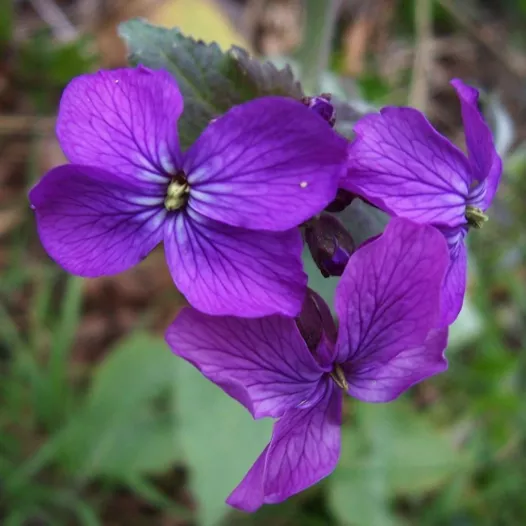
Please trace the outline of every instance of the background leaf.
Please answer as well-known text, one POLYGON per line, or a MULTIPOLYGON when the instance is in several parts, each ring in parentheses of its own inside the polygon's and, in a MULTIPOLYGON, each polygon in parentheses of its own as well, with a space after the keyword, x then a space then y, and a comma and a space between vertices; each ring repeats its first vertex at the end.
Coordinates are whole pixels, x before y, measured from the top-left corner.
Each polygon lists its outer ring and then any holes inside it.
MULTIPOLYGON (((330 71, 323 71, 319 80, 320 84, 319 93, 330 93, 332 97, 331 101, 336 111, 336 121, 335 128, 338 133, 349 139, 353 139, 353 128, 355 123, 366 114, 371 112, 378 111, 376 107, 365 100, 360 96, 359 89, 355 81, 349 77, 341 77, 330 71)), ((277 68, 284 68, 289 67, 294 75, 303 85, 304 81, 303 73, 299 62, 288 57, 278 56, 268 57, 277 68)))
POLYGON ((388 521, 390 498, 399 495, 420 495, 441 485, 459 471, 465 471, 471 462, 467 454, 456 449, 453 444, 452 437, 440 430, 422 414, 416 414, 405 398, 389 404, 356 404, 356 421, 352 427, 343 427, 342 457, 331 479, 331 501, 334 511, 344 524, 362 526, 396 524, 388 521))
POLYGON ((84 405, 69 426, 61 453, 61 463, 80 478, 89 478, 97 476, 106 476, 126 480, 143 474, 161 471, 179 460, 180 452, 174 439, 176 424, 173 403, 173 377, 177 361, 161 338, 139 333, 129 337, 113 350, 95 371, 92 385, 84 405))
POLYGON ((342 454, 337 468, 330 479, 329 502, 334 513, 342 526, 395 526, 397 522, 389 510, 389 496, 385 468, 381 463, 380 457, 374 453, 374 448, 368 449, 365 444, 365 440, 360 438, 354 430, 344 426, 342 430, 342 454), (353 470, 358 458, 367 463, 370 469, 363 471, 353 470))
POLYGON ((225 514, 230 510, 224 502, 226 498, 244 476, 269 441, 272 425, 272 420, 254 421, 245 408, 222 392, 217 386, 205 378, 192 366, 182 360, 177 360, 176 393, 179 407, 180 423, 178 430, 179 439, 184 452, 185 460, 191 471, 191 485, 199 503, 199 526, 212 526, 220 523, 225 514))
POLYGON ((300 99, 302 95, 301 87, 294 79, 289 67, 279 70, 272 63, 261 63, 250 58, 247 52, 237 47, 233 47, 230 52, 224 53, 216 43, 208 44, 183 35, 177 28, 167 29, 154 26, 138 19, 123 22, 119 27, 119 34, 126 41, 130 54, 129 60, 133 63, 170 71, 176 78, 184 98, 184 113, 178 124, 179 134, 183 147, 189 146, 213 118, 217 117, 233 106, 263 95, 283 95, 300 99))

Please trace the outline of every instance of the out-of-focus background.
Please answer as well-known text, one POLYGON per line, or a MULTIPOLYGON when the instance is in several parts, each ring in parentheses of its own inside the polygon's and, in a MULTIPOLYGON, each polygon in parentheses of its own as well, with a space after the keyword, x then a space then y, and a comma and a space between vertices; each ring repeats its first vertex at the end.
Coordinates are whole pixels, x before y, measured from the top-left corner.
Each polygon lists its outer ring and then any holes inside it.
POLYGON ((113 0, 0 0, 0 522, 3 526, 120 525, 199 526, 229 525, 324 526, 440 526, 521 525, 526 523, 526 164, 526 0, 113 0), (115 277, 86 280, 68 276, 47 257, 39 243, 27 197, 28 188, 47 170, 66 161, 54 136, 54 122, 61 90, 72 77, 98 68, 125 66, 127 53, 115 30, 118 23, 138 15, 163 26, 178 26, 185 34, 219 43, 224 50, 235 44, 282 63, 288 57, 307 72, 328 38, 332 49, 324 63, 321 88, 359 105, 412 104, 425 112, 442 132, 463 146, 459 106, 447 80, 456 76, 485 89, 484 107, 506 165, 504 178, 488 224, 469 236, 471 253, 469 294, 461 317, 452 329, 448 372, 417 387, 394 404, 369 406, 349 400, 345 408, 342 457, 336 472, 322 483, 281 505, 269 506, 250 516, 229 511, 223 501, 261 451, 269 436, 270 422, 253 422, 242 409, 171 354, 161 336, 182 302, 173 287, 160 248, 136 268, 115 277), (320 27, 320 21, 332 19, 331 27, 320 27))

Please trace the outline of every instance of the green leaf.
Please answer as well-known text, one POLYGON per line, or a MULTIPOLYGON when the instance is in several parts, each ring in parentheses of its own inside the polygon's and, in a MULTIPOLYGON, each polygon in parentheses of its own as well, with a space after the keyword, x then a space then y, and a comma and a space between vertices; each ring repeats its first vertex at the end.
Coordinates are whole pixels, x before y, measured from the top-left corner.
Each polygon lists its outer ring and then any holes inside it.
POLYGON ((229 510, 224 501, 241 480, 269 441, 272 423, 270 420, 254 421, 245 408, 224 393, 215 385, 206 379, 188 363, 179 360, 175 380, 177 398, 179 406, 180 424, 178 428, 179 440, 183 450, 186 464, 190 467, 192 488, 199 502, 199 525, 204 526, 211 526, 219 524, 229 510))
POLYGON ((83 479, 101 476, 107 476, 125 481, 142 474, 162 471, 179 460, 179 451, 175 439, 176 422, 173 407, 173 378, 177 360, 162 339, 145 334, 138 333, 130 337, 113 350, 95 371, 92 385, 83 408, 70 424, 60 460, 65 468, 83 479))
MULTIPOLYGON (((334 511, 343 522, 355 525, 388 524, 390 498, 400 494, 420 495, 441 485, 454 476, 458 470, 465 470, 469 462, 467 455, 454 448, 451 437, 440 430, 423 415, 415 412, 404 399, 388 404, 356 404, 356 427, 343 429, 344 436, 342 458, 331 479, 331 501, 334 511)), ((391 517, 391 523, 397 521, 391 517)))
POLYGON ((224 54, 215 43, 207 44, 183 35, 177 28, 169 29, 153 26, 142 20, 135 19, 122 23, 119 27, 119 34, 126 41, 130 54, 129 59, 132 64, 140 64, 156 69, 166 69, 174 75, 184 98, 184 112, 178 124, 179 136, 183 147, 187 147, 195 140, 210 121, 222 114, 235 105, 265 95, 281 95, 299 98, 303 95, 299 84, 294 79, 289 67, 279 70, 273 64, 267 63, 263 64, 250 58, 247 52, 237 47, 232 47, 230 51, 224 54))
POLYGON ((91 387, 88 394, 87 405, 97 411, 106 411, 113 414, 117 411, 135 412, 136 408, 142 403, 148 402, 161 393, 172 387, 176 359, 163 339, 146 333, 135 333, 118 344, 115 348, 110 351, 105 359, 97 368, 94 373, 91 387))
POLYGON ((397 523, 389 508, 389 492, 386 471, 380 456, 376 454, 376 447, 380 446, 379 441, 384 439, 379 436, 373 436, 369 445, 363 435, 348 427, 342 426, 342 453, 337 468, 329 480, 329 502, 333 512, 343 526, 369 526, 374 525, 393 526, 397 523), (359 469, 358 460, 367 465, 367 469, 359 469))
POLYGON ((173 418, 142 414, 130 415, 126 419, 117 413, 113 419, 104 419, 98 414, 94 414, 87 411, 71 422, 69 440, 66 441, 59 460, 65 469, 76 476, 80 481, 100 477, 106 477, 126 483, 131 478, 146 474, 161 473, 180 460, 180 454, 174 438, 176 422, 173 418))
POLYGON ((421 494, 442 484, 467 462, 467 458, 453 446, 452 437, 438 429, 423 414, 417 413, 411 407, 408 402, 403 399, 390 404, 363 405, 361 413, 362 426, 369 439, 374 436, 381 437, 376 452, 386 470, 389 488, 394 494, 421 494))
MULTIPOLYGON (((330 93, 332 96, 331 102, 336 110, 336 119, 335 130, 343 136, 349 139, 353 139, 354 135, 353 128, 356 122, 367 113, 375 112, 379 109, 360 97, 358 87, 353 79, 341 77, 330 71, 325 71, 321 73, 320 84, 320 93, 330 93)), ((305 83, 300 64, 296 61, 288 57, 274 56, 270 59, 277 68, 290 68, 294 76, 303 84, 305 83)))

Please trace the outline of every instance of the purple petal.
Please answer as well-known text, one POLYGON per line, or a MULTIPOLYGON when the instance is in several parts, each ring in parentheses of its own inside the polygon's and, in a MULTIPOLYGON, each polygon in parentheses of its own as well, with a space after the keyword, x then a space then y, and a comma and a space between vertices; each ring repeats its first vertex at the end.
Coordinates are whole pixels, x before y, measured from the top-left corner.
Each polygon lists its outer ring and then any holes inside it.
MULTIPOLYGON (((326 95, 319 96, 307 98, 307 105, 311 110, 317 114, 323 119, 332 127, 334 127, 336 120, 336 111, 331 101, 331 97, 326 95)), ((303 102, 306 103, 305 99, 303 102)))
POLYGON ((265 503, 265 467, 270 444, 268 444, 241 482, 233 491, 225 501, 230 505, 240 510, 247 512, 254 512, 265 503))
POLYGON ((462 116, 470 165, 474 179, 479 182, 482 186, 471 191, 475 198, 471 204, 485 210, 490 206, 496 192, 502 172, 502 162, 496 150, 491 132, 478 107, 479 92, 474 88, 465 84, 459 79, 455 79, 450 82, 455 89, 460 100, 462 116))
POLYGON ((343 367, 349 384, 348 394, 365 402, 390 402, 415 384, 433 375, 447 370, 447 361, 444 357, 444 351, 447 345, 447 339, 448 333, 447 329, 438 329, 430 332, 425 342, 417 347, 407 349, 385 362, 375 361, 368 363, 364 363, 356 367, 351 364, 343 367))
POLYGON ((293 228, 318 213, 335 198, 339 179, 345 170, 347 143, 340 137, 317 115, 299 102, 281 97, 267 97, 248 102, 234 108, 211 124, 185 155, 184 167, 191 189, 189 204, 193 209, 208 217, 230 225, 257 230, 279 231, 293 228))
POLYGON ((442 317, 441 326, 447 326, 454 322, 461 311, 466 290, 467 274, 467 249, 462 238, 456 247, 450 248, 450 261, 445 275, 442 293, 442 317))
POLYGON ((325 383, 325 393, 318 403, 309 407, 293 409, 287 413, 275 424, 271 441, 267 447, 240 484, 227 499, 227 503, 236 508, 249 512, 255 511, 263 504, 272 504, 280 502, 316 483, 331 473, 336 466, 340 453, 340 432, 342 409, 342 394, 332 381, 325 383))
POLYGON ((162 227, 166 213, 162 206, 163 198, 154 194, 146 195, 128 182, 98 168, 74 165, 63 165, 48 172, 30 192, 29 198, 36 213, 38 231, 43 246, 52 258, 69 272, 80 276, 91 277, 114 274, 125 270, 140 262, 162 240, 163 232, 162 227))
POLYGON ((412 108, 386 107, 378 114, 371 114, 364 117, 355 125, 356 139, 350 146, 347 176, 341 181, 341 186, 351 192, 359 194, 372 203, 395 215, 408 218, 420 223, 432 223, 457 226, 466 222, 464 216, 471 179, 469 163, 463 153, 432 127, 423 114, 412 108))
POLYGON ((175 80, 168 72, 151 70, 141 66, 137 68, 120 69, 83 75, 72 80, 66 88, 61 99, 57 125, 57 134, 64 153, 72 163, 96 166, 136 179, 164 184, 167 174, 173 173, 180 154, 176 124, 183 108, 183 100, 175 80))
POLYGON ((328 372, 332 370, 334 354, 334 345, 337 339, 337 328, 332 314, 329 307, 326 303, 315 291, 308 289, 306 297, 301 312, 295 321, 300 332, 310 351, 313 353, 321 367, 328 372))
POLYGON ((431 329, 438 326, 440 310, 440 293, 443 279, 449 259, 447 244, 443 235, 431 226, 417 224, 405 219, 392 218, 382 236, 362 247, 352 256, 336 290, 335 306, 340 323, 337 345, 337 363, 350 362, 350 366, 360 367, 390 360, 405 351, 422 345, 431 329))
POLYGON ((180 214, 166 224, 165 235, 165 245, 169 267, 176 285, 192 306, 203 312, 214 315, 236 315, 249 318, 279 313, 294 316, 300 312, 305 295, 307 278, 302 269, 302 240, 298 229, 281 232, 260 232, 231 227, 208 219, 190 210, 188 214, 180 214))
POLYGON ((317 386, 323 373, 304 342, 292 318, 273 316, 256 319, 210 316, 191 308, 184 308, 166 332, 166 338, 174 353, 189 361, 210 380, 219 385, 229 394, 240 401, 257 418, 266 416, 278 417, 311 397, 317 386), (234 386, 234 394, 230 386, 234 386))

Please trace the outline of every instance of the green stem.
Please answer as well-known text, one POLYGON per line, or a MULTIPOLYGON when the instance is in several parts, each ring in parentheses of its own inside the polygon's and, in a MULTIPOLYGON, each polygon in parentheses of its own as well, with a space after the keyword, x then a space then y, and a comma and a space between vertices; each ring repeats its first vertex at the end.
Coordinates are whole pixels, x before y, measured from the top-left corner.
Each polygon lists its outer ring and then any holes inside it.
POLYGON ((306 95, 314 95, 319 94, 322 73, 328 69, 337 14, 340 6, 340 0, 304 0, 306 16, 306 22, 303 43, 297 55, 301 68, 302 84, 306 95))

